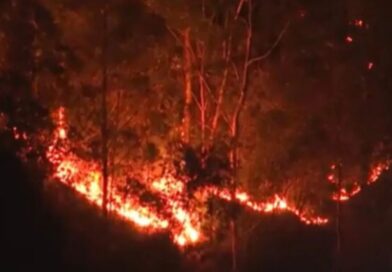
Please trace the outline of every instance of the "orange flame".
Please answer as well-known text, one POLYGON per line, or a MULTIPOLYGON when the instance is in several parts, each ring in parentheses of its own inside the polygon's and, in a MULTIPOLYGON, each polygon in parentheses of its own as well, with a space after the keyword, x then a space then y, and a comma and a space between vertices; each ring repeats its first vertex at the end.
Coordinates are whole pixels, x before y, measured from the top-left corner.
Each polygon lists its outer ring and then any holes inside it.
POLYGON ((373 183, 377 182, 382 173, 388 170, 389 170, 390 166, 392 162, 389 160, 385 162, 380 162, 372 166, 370 174, 367 184, 369 185, 373 183))
POLYGON ((353 189, 350 191, 347 190, 349 189, 343 188, 339 191, 341 192, 336 192, 332 194, 332 198, 335 202, 336 201, 344 202, 349 200, 356 195, 359 194, 362 189, 358 184, 355 184, 353 189))
MULTIPOLYGON (((346 188, 341 188, 339 192, 334 192, 331 197, 334 201, 347 202, 352 198, 357 195, 362 191, 363 187, 357 183, 354 183, 353 188, 350 190, 346 188)), ((378 181, 380 177, 385 171, 389 170, 390 166, 392 162, 389 160, 383 162, 379 162, 372 165, 369 176, 367 181, 367 185, 370 185, 378 181)), ((332 173, 327 176, 328 183, 329 182, 336 185, 337 183, 337 177, 332 173)), ((331 167, 331 170, 335 170, 337 165, 333 164, 331 167)))
MULTIPOLYGON (((265 202, 260 202, 252 201, 249 195, 245 192, 237 191, 235 195, 235 201, 247 208, 256 212, 261 213, 285 212, 289 212, 297 216, 300 220, 306 224, 321 225, 328 223, 328 219, 317 216, 313 216, 305 213, 301 211, 294 205, 289 203, 285 198, 278 195, 275 195, 273 199, 265 202)), ((231 193, 228 189, 224 189, 210 188, 210 192, 214 195, 222 199, 229 201, 233 201, 231 193)))

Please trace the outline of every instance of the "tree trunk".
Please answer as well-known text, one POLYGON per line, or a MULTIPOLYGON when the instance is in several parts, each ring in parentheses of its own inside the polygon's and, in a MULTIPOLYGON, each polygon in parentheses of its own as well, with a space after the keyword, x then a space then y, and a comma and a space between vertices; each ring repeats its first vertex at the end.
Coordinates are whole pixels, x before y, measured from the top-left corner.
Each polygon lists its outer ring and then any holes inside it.
MULTIPOLYGON (((231 195, 232 199, 235 199, 237 184, 238 153, 239 124, 241 112, 243 110, 247 95, 249 86, 248 82, 249 80, 249 71, 251 52, 253 37, 252 14, 253 7, 252 6, 252 1, 248 0, 248 12, 247 25, 244 54, 245 55, 243 68, 241 80, 240 85, 240 96, 238 100, 237 105, 233 114, 231 122, 231 127, 232 149, 230 153, 230 160, 232 171, 233 176, 231 190, 231 195)), ((231 226, 232 246, 232 270, 237 272, 237 236, 236 219, 234 214, 232 218, 231 226)))
MULTIPOLYGON (((205 91, 202 74, 199 76, 200 94, 200 119, 201 133, 201 137, 202 155, 204 155, 206 151, 206 108, 205 91)), ((201 74, 202 72, 203 74, 203 69, 201 69, 201 74)))
POLYGON ((225 45, 223 49, 224 51, 223 56, 224 54, 225 60, 225 68, 223 74, 221 83, 219 87, 218 94, 215 111, 212 121, 210 137, 210 145, 212 145, 214 140, 221 111, 222 104, 226 87, 229 69, 231 57, 231 51, 232 35, 230 34, 226 44, 225 45))
POLYGON ((184 95, 185 101, 183 117, 182 138, 184 143, 188 144, 190 140, 190 120, 191 122, 190 113, 190 109, 192 101, 192 68, 191 49, 190 32, 190 28, 187 28, 184 32, 184 71, 184 95))
POLYGON ((341 163, 339 162, 337 166, 337 178, 338 200, 336 203, 336 270, 334 271, 339 272, 341 269, 341 200, 342 178, 342 174, 341 163))
POLYGON ((107 45, 108 41, 107 34, 107 7, 105 7, 101 10, 103 21, 103 29, 102 52, 102 77, 101 110, 101 126, 102 148, 101 152, 102 174, 103 185, 102 207, 104 215, 107 216, 108 192, 108 151, 107 118, 107 83, 108 79, 107 70, 107 45))
POLYGON ((200 122, 201 144, 201 159, 202 165, 204 168, 205 164, 205 155, 207 150, 206 135, 206 121, 207 123, 206 117, 207 105, 205 89, 206 88, 204 80, 204 71, 205 55, 205 51, 204 44, 200 43, 199 43, 197 47, 199 62, 200 62, 199 81, 199 99, 200 103, 198 103, 199 105, 198 104, 200 111, 200 122))

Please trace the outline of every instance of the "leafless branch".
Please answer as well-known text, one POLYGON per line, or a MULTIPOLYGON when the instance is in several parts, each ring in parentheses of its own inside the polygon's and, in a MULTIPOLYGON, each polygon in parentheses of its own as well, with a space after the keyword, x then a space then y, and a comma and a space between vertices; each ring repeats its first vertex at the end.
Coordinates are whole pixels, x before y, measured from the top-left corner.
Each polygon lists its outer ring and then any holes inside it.
POLYGON ((216 98, 212 91, 210 84, 208 82, 204 76, 201 78, 203 79, 203 83, 209 94, 211 96, 215 103, 216 103, 216 98))
POLYGON ((240 0, 239 4, 236 10, 236 12, 235 19, 237 20, 239 15, 246 0, 240 0))
MULTIPOLYGON (((206 77, 203 77, 203 81, 208 92, 211 96, 213 101, 216 103, 215 104, 218 102, 215 96, 212 92, 212 90, 209 84, 205 78, 206 77)), ((221 113, 220 115, 225 122, 226 122, 228 126, 229 124, 229 119, 227 114, 222 110, 221 109, 221 113)))
POLYGON ((229 64, 231 59, 232 43, 232 37, 231 32, 225 45, 224 44, 223 51, 223 55, 225 59, 225 68, 222 76, 222 80, 220 86, 218 90, 218 97, 216 101, 216 107, 211 126, 212 128, 210 136, 210 142, 214 141, 215 133, 218 124, 219 118, 221 114, 221 109, 224 95, 227 83, 227 81, 229 70, 229 64))
POLYGON ((240 76, 237 65, 233 62, 231 62, 232 67, 237 80, 240 80, 240 76))
POLYGON ((202 109, 201 105, 194 93, 192 93, 192 96, 197 105, 199 109, 199 110, 203 110, 202 109))
POLYGON ((244 105, 248 89, 249 70, 249 66, 248 64, 250 60, 250 56, 253 40, 252 7, 252 0, 248 0, 248 11, 247 26, 245 42, 245 52, 243 70, 241 77, 240 90, 240 96, 236 107, 232 116, 231 127, 231 132, 234 140, 238 135, 238 127, 239 117, 244 105))
POLYGON ((273 44, 265 53, 258 57, 250 59, 247 64, 249 66, 257 62, 267 58, 273 51, 278 45, 282 39, 288 28, 290 24, 290 21, 288 21, 273 44))
POLYGON ((173 37, 179 44, 183 44, 182 39, 180 37, 181 34, 176 33, 176 31, 170 27, 166 25, 166 28, 173 37))

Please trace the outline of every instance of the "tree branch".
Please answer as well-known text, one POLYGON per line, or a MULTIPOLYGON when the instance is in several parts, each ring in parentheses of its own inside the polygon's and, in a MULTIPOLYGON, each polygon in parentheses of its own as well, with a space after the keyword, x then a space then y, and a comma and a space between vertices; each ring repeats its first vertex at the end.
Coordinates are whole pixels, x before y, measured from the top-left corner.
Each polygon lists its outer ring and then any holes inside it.
POLYGON ((228 48, 224 50, 225 63, 226 63, 224 72, 222 78, 222 79, 218 92, 218 97, 216 103, 216 107, 211 127, 212 127, 211 133, 210 136, 210 140, 211 144, 214 139, 215 135, 215 133, 221 113, 221 111, 223 100, 224 95, 227 83, 228 74, 229 70, 229 64, 231 57, 232 37, 230 33, 228 40, 227 47, 228 48))
POLYGON ((171 28, 167 25, 166 24, 166 28, 173 37, 178 43, 182 45, 183 43, 182 39, 180 39, 182 38, 178 36, 182 34, 177 34, 175 30, 171 28))
POLYGON ((288 21, 280 33, 278 37, 270 48, 262 55, 261 56, 250 59, 247 64, 249 66, 257 62, 267 58, 273 51, 275 49, 282 39, 288 28, 290 24, 290 21, 288 21))
POLYGON ((232 61, 231 64, 235 75, 237 80, 239 81, 240 79, 240 77, 237 65, 232 61))
POLYGON ((192 93, 192 96, 197 105, 200 111, 201 109, 202 111, 202 107, 198 99, 194 93, 192 93))
POLYGON ((246 0, 241 0, 236 10, 235 20, 237 20, 239 15, 246 0))

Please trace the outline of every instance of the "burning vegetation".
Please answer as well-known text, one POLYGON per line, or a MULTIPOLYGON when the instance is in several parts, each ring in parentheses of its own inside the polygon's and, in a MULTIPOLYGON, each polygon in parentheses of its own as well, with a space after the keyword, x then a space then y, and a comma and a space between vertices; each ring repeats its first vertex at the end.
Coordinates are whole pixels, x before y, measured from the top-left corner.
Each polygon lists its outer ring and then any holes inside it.
MULTIPOLYGON (((294 214, 305 224, 322 225, 327 224, 331 219, 305 213, 291 203, 283 196, 277 194, 267 201, 259 202, 253 200, 249 194, 236 188, 234 198, 229 187, 205 186, 199 189, 190 196, 187 190, 187 177, 179 178, 169 174, 151 181, 143 181, 143 185, 152 193, 156 194, 160 201, 159 207, 142 203, 140 199, 140 192, 125 195, 116 187, 110 189, 109 211, 120 216, 131 222, 141 230, 149 232, 169 231, 173 240, 179 247, 194 245, 208 240, 208 234, 202 232, 203 214, 196 207, 210 198, 215 197, 225 201, 238 203, 242 207, 261 214, 265 213, 288 212, 294 214)), ((67 146, 67 138, 66 119, 63 108, 59 108, 57 115, 57 127, 53 136, 52 144, 48 147, 47 156, 49 160, 55 167, 53 179, 61 182, 69 186, 82 195, 93 204, 101 207, 103 198, 102 187, 102 173, 98 164, 93 162, 87 162, 79 158, 71 152, 67 146)), ((340 192, 333 192, 332 200, 344 202, 349 200, 360 192, 362 187, 355 183, 352 189, 341 188, 340 192)), ((389 162, 377 164, 372 168, 367 185, 375 183, 383 172, 389 169, 389 162)), ((332 174, 328 176, 328 181, 333 184, 337 184, 337 178, 332 174)), ((331 170, 335 169, 336 165, 332 165, 331 170)))

